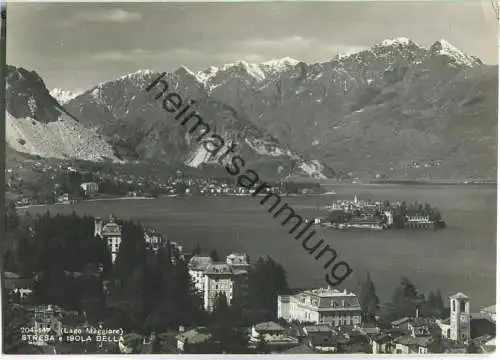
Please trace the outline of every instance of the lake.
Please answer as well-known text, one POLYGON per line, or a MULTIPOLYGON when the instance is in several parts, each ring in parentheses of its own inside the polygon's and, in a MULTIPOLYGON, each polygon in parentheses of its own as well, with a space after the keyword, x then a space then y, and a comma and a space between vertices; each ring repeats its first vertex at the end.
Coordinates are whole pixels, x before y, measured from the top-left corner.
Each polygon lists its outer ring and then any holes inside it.
MULTIPOLYGON (((455 185, 334 185, 327 190, 335 190, 336 195, 287 197, 286 201, 303 217, 321 216, 325 211, 319 208, 330 203, 334 199, 352 199, 355 192, 359 199, 396 200, 427 202, 439 208, 447 224, 445 230, 409 231, 405 230, 377 231, 356 230, 344 231, 317 229, 317 237, 321 236, 333 248, 338 252, 338 260, 347 261, 355 271, 338 287, 356 291, 369 270, 381 301, 389 301, 402 275, 407 276, 425 295, 431 290, 441 289, 443 296, 462 291, 471 297, 471 306, 473 310, 496 303, 496 186, 455 185)), ((289 284, 293 287, 310 287, 327 286, 322 268, 324 261, 315 261, 288 232, 287 228, 280 226, 281 220, 273 218, 267 211, 268 206, 259 204, 260 198, 242 197, 163 197, 151 200, 117 200, 91 201, 68 205, 51 205, 19 210, 35 214, 49 210, 52 214, 73 212, 107 218, 111 212, 121 219, 133 219, 156 227, 173 241, 180 243, 189 251, 198 244, 206 254, 215 248, 221 257, 231 252, 247 252, 254 261, 260 256, 270 255, 282 264, 287 272, 289 284)))

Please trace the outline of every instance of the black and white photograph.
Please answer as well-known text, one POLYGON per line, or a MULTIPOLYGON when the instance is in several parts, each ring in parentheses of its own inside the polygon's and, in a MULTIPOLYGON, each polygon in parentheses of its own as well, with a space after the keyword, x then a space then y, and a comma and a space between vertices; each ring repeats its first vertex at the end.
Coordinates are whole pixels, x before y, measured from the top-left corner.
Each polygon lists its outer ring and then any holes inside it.
POLYGON ((1 279, 2 353, 7 355, 122 354, 177 356, 193 354, 326 356, 354 354, 365 359, 373 354, 491 355, 496 351, 499 4, 495 1, 348 1, 30 2, 1 0, 0 109, 5 140, 2 146, 4 174, 1 279))

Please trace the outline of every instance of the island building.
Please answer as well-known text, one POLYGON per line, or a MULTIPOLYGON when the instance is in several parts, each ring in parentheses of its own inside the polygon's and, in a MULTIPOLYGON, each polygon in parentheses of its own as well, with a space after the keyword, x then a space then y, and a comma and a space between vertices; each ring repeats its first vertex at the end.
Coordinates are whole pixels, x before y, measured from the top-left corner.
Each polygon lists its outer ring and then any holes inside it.
POLYGON ((226 257, 226 262, 214 262, 210 257, 204 256, 193 256, 190 260, 188 266, 188 270, 195 287, 202 295, 205 310, 209 312, 213 311, 216 298, 220 293, 226 296, 229 306, 236 300, 244 301, 246 296, 249 262, 248 255, 235 253, 226 257))
POLYGON ((406 216, 406 227, 412 229, 426 229, 434 227, 434 222, 430 220, 429 216, 406 216))
POLYGON ((294 320, 302 322, 311 322, 317 324, 323 324, 336 326, 349 325, 355 326, 361 324, 361 307, 358 299, 356 295, 345 290, 341 291, 329 287, 302 291, 294 295, 278 295, 278 317, 290 322, 294 320))
POLYGON ((102 218, 98 217, 95 218, 94 235, 99 237, 107 242, 107 245, 111 254, 112 262, 114 264, 117 256, 122 239, 122 230, 121 226, 116 223, 115 217, 111 214, 107 222, 104 224, 102 218))

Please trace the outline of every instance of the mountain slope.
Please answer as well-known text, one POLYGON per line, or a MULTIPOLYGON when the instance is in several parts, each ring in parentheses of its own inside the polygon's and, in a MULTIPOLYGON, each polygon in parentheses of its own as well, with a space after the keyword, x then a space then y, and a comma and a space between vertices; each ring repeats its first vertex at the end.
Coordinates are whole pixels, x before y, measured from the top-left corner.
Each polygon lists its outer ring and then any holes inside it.
POLYGON ((238 63, 209 70, 213 74, 224 74, 218 77, 212 76, 207 89, 209 94, 220 101, 229 104, 259 127, 266 130, 279 140, 311 158, 316 158, 334 168, 350 173, 355 177, 422 178, 496 178, 497 88, 498 74, 495 67, 483 65, 478 58, 465 54, 444 40, 440 40, 425 48, 406 38, 397 38, 383 41, 366 50, 347 56, 339 56, 328 62, 315 64, 295 63, 270 76, 257 76, 251 71, 257 65, 238 63))
MULTIPOLYGON (((160 74, 144 70, 122 77, 118 79, 100 84, 69 101, 64 107, 81 120, 84 125, 105 136, 123 158, 147 161, 160 161, 166 164, 184 163, 193 167, 216 164, 216 159, 212 159, 202 144, 193 141, 187 133, 186 128, 173 121, 173 116, 164 110, 160 101, 153 98, 154 94, 146 93, 145 88, 160 74)), ((194 73, 183 67, 175 72, 167 75, 171 89, 181 93, 184 99, 196 99, 196 109, 206 122, 211 125, 213 132, 223 137, 228 144, 231 140, 240 145, 238 152, 245 160, 249 168, 266 169, 266 176, 281 177, 291 174, 310 176, 314 178, 323 178, 331 175, 331 171, 325 168, 317 161, 306 160, 286 146, 282 145, 268 133, 259 129, 243 115, 228 105, 208 96, 203 85, 194 73)))
MULTIPOLYGON (((260 168, 273 169, 269 174, 282 177, 296 169, 300 173, 314 176, 348 174, 353 177, 403 179, 495 179, 496 175, 498 71, 495 67, 482 64, 478 58, 466 54, 444 40, 438 40, 426 49, 408 38, 401 38, 383 40, 368 49, 321 63, 310 64, 287 58, 256 65, 241 61, 194 72, 183 66, 168 76, 171 86, 185 98, 197 99, 196 108, 217 133, 240 144, 240 151, 251 163, 260 168)), ((156 161, 173 164, 182 162, 195 167, 202 167, 213 162, 203 147, 191 141, 184 128, 172 122, 159 101, 152 100, 143 89, 158 75, 150 71, 140 71, 99 85, 69 101, 64 107, 87 126, 102 134, 123 158, 156 161)))
POLYGON ((16 151, 38 156, 64 159, 73 158, 95 161, 109 160, 118 161, 111 146, 104 141, 99 135, 83 126, 64 109, 48 92, 43 81, 36 72, 30 72, 22 68, 8 66, 6 82, 6 138, 7 146, 16 151))
POLYGON ((50 94, 53 98, 57 100, 59 104, 63 105, 80 94, 80 92, 76 92, 64 90, 59 88, 55 88, 50 91, 50 94))

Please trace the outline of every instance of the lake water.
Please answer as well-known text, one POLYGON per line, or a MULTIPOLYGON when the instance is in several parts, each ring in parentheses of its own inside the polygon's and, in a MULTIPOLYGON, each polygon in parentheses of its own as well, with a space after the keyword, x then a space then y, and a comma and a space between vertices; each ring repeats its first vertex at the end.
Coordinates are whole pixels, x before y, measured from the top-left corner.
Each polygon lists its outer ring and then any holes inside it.
MULTIPOLYGON (((287 197, 286 201, 303 217, 319 216, 325 213, 320 207, 328 204, 334 199, 351 199, 356 191, 359 199, 404 200, 408 202, 427 202, 439 208, 447 224, 447 228, 440 231, 374 231, 354 230, 350 232, 318 229, 316 237, 321 237, 338 252, 338 260, 347 261, 355 271, 338 287, 356 291, 369 270, 382 302, 389 300, 401 277, 406 275, 425 295, 431 290, 441 289, 443 296, 460 291, 470 296, 473 311, 495 303, 496 245, 496 186, 404 185, 334 185, 336 195, 287 197)), ((70 213, 74 210, 77 214, 107 217, 111 212, 121 219, 132 219, 155 226, 172 240, 180 243, 189 251, 197 244, 208 254, 213 247, 221 256, 233 252, 247 252, 252 260, 269 254, 283 265, 287 272, 289 282, 292 287, 311 287, 326 286, 322 267, 324 262, 315 261, 288 232, 287 228, 280 226, 280 219, 273 218, 267 211, 267 206, 259 204, 259 198, 243 197, 179 197, 148 200, 113 200, 86 202, 70 205, 52 205, 26 209, 32 213, 40 213, 48 210, 52 213, 70 213)))

